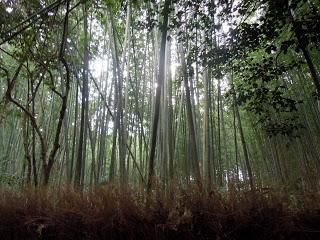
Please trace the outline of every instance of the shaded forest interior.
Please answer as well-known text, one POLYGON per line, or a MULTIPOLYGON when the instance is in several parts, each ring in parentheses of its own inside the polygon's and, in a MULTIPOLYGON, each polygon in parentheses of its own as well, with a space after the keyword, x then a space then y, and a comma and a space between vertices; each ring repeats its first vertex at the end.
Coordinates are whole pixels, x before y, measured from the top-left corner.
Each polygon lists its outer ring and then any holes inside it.
POLYGON ((0 3, 0 235, 7 239, 320 239, 320 0, 37 0, 5 0, 0 3))

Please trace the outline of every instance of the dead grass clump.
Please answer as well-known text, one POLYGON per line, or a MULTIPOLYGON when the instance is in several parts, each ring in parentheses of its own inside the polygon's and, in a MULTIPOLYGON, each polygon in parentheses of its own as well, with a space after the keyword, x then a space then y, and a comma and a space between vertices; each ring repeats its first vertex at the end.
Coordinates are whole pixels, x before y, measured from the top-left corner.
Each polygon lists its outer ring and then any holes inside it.
POLYGON ((201 193, 194 187, 176 190, 173 196, 162 196, 156 193, 146 202, 146 196, 139 195, 131 190, 122 191, 112 186, 95 188, 85 193, 81 193, 68 188, 57 191, 48 192, 42 191, 27 191, 21 194, 2 190, 0 202, 0 233, 1 239, 151 239, 289 239, 320 239, 320 196, 316 193, 304 193, 288 196, 281 192, 271 191, 266 193, 260 191, 250 192, 236 191, 221 193, 214 189, 208 194, 201 193))

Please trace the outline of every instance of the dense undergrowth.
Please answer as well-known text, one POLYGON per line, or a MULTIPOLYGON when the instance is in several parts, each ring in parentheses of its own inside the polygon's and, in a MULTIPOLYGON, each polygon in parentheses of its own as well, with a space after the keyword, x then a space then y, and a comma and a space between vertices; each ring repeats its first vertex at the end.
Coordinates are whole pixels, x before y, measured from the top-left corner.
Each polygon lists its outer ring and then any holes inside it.
POLYGON ((175 189, 170 198, 162 195, 157 190, 147 202, 144 194, 131 191, 120 191, 113 187, 104 186, 86 192, 82 194, 67 187, 59 191, 26 191, 22 193, 16 193, 2 189, 0 205, 0 239, 154 239, 293 239, 320 239, 320 193, 292 193, 282 190, 274 190, 266 189, 253 192, 238 191, 232 190, 223 194, 213 189, 209 194, 202 194, 194 188, 182 189, 175 189))

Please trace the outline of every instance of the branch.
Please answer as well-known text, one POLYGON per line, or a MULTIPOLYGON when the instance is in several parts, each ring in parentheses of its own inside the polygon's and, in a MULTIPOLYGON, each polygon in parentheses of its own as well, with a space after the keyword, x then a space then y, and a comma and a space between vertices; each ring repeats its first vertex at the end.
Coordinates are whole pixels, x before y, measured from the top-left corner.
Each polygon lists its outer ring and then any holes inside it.
POLYGON ((49 155, 48 163, 47 167, 49 171, 52 168, 54 161, 55 156, 60 146, 59 141, 64 117, 66 112, 68 96, 70 88, 70 72, 69 67, 64 57, 66 40, 67 39, 68 27, 68 18, 70 10, 69 11, 70 4, 70 0, 67 0, 66 5, 66 12, 64 22, 63 35, 63 39, 62 39, 60 51, 59 58, 64 67, 66 71, 66 87, 64 96, 61 95, 62 99, 62 103, 57 127, 54 142, 53 147, 49 155))
POLYGON ((32 92, 32 97, 28 100, 27 105, 29 105, 35 98, 36 94, 45 75, 45 71, 44 74, 43 72, 39 80, 38 84, 37 84, 34 92, 32 92))
MULTIPOLYGON (((68 0, 57 0, 51 4, 39 10, 20 23, 18 24, 14 27, 5 32, 6 33, 1 34, 1 37, 5 39, 0 43, 0 45, 1 45, 11 40, 15 37, 23 32, 28 28, 36 21, 40 18, 42 14, 45 14, 54 9, 60 7, 58 6, 68 0), (21 29, 17 30, 17 29, 21 27, 23 27, 21 29), (16 30, 18 31, 14 32, 12 32, 16 30)), ((68 11, 70 12, 80 5, 83 1, 80 1, 68 11)))
POLYGON ((17 69, 11 81, 8 78, 8 85, 6 93, 6 95, 5 95, 7 100, 13 103, 17 106, 28 116, 30 120, 32 125, 36 131, 37 134, 40 140, 42 148, 45 149, 46 149, 46 144, 44 139, 42 136, 40 129, 37 124, 36 122, 36 118, 34 117, 30 111, 17 101, 16 100, 12 98, 11 93, 15 85, 15 84, 20 72, 23 65, 23 63, 22 61, 17 69))
POLYGON ((63 99, 63 95, 59 92, 57 91, 54 85, 53 75, 52 75, 51 71, 48 70, 48 74, 49 73, 52 86, 50 89, 62 99, 63 99))
POLYGON ((1 45, 9 41, 24 31, 37 20, 41 17, 41 14, 44 14, 52 10, 57 7, 66 0, 57 0, 51 4, 39 10, 30 16, 26 19, 15 26, 4 33, 0 36, 5 38, 4 39, 0 44, 1 45), (21 29, 16 31, 17 32, 12 32, 14 31, 22 26, 22 28, 21 29), (9 36, 7 37, 3 37, 5 36, 9 36))

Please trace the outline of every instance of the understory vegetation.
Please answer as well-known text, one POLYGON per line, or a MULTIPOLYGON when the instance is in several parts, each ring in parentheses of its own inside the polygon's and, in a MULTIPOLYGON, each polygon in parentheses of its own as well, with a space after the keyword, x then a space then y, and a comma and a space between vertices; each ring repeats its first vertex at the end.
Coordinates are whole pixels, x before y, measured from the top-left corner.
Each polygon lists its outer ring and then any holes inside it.
POLYGON ((195 185, 187 188, 176 188, 174 196, 170 198, 164 196, 160 189, 156 189, 153 197, 146 199, 144 194, 137 194, 131 190, 119 191, 115 186, 104 186, 83 194, 66 187, 61 188, 58 192, 42 192, 26 191, 19 194, 3 191, 0 206, 0 233, 3 239, 156 239, 280 239, 319 239, 320 210, 320 198, 319 194, 307 192, 302 193, 271 189, 266 189, 254 192, 245 192, 234 189, 226 193, 220 193, 213 189, 206 195, 201 194, 195 185))

